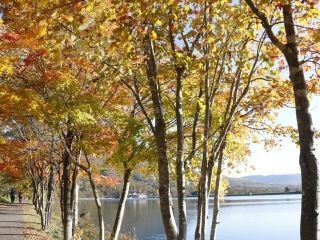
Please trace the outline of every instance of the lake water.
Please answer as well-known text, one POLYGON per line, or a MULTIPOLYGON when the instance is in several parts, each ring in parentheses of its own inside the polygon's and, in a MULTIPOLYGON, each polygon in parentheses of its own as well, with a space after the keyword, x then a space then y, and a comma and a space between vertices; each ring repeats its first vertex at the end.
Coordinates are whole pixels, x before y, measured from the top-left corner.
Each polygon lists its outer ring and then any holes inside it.
MULTIPOLYGON (((235 196, 225 197, 225 202, 221 206, 217 237, 218 240, 280 240, 284 239, 299 240, 299 229, 300 213, 301 195, 289 195, 244 196, 235 196)), ((151 240, 166 239, 161 218, 158 199, 128 199, 123 222, 121 232, 130 233, 140 239, 151 240)), ((194 233, 196 222, 196 214, 197 198, 187 199, 187 206, 188 228, 187 233, 188 239, 194 239, 194 233)), ((111 229, 116 212, 118 201, 110 199, 102 199, 104 217, 107 231, 111 229)), ((88 212, 93 219, 97 219, 95 204, 92 199, 81 199, 79 213, 88 212)), ((211 218, 209 218, 207 229, 209 234, 211 223, 211 218)), ((212 216, 212 199, 209 205, 209 212, 212 216)))

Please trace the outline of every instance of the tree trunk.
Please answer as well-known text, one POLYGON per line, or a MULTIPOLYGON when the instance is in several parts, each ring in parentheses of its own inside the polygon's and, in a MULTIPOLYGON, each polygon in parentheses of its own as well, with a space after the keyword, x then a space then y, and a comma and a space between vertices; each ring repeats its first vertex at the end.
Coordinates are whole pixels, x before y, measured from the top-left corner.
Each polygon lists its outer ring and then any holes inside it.
POLYGON ((79 186, 78 182, 75 182, 74 190, 73 203, 73 233, 74 233, 78 226, 79 207, 79 186))
POLYGON ((59 177, 60 189, 60 202, 61 222, 64 223, 64 207, 63 200, 64 198, 63 193, 64 191, 63 186, 63 182, 61 174, 59 177))
POLYGON ((206 100, 205 117, 205 121, 203 137, 202 161, 201 168, 201 174, 198 189, 198 202, 197 223, 195 233, 195 240, 201 240, 205 239, 206 225, 207 212, 208 206, 208 188, 207 190, 208 182, 208 145, 210 114, 210 108, 208 103, 209 98, 207 98, 208 89, 209 88, 205 87, 206 100))
MULTIPOLYGON (((183 88, 182 81, 184 73, 186 69, 185 65, 178 62, 176 56, 176 50, 175 35, 170 26, 169 29, 169 36, 171 47, 173 53, 172 57, 174 61, 174 65, 176 74, 176 81, 175 114, 176 119, 177 139, 176 162, 176 171, 177 177, 176 181, 177 185, 178 203, 179 229, 178 239, 181 240, 186 239, 187 225, 186 207, 185 194, 185 175, 184 152, 184 128, 182 92, 183 88)), ((169 25, 174 27, 174 20, 169 16, 169 25)), ((172 15, 172 10, 170 7, 169 14, 172 15)))
POLYGON ((84 154, 87 164, 87 168, 79 164, 83 170, 87 173, 90 183, 92 189, 95 202, 97 209, 99 224, 99 240, 104 240, 105 238, 105 234, 104 221, 103 217, 102 208, 95 182, 94 181, 92 174, 92 170, 90 160, 89 160, 86 152, 84 152, 84 154))
MULTIPOLYGON (((205 239, 206 225, 207 212, 208 206, 208 192, 207 188, 208 182, 208 143, 210 128, 210 116, 211 106, 210 101, 209 78, 210 63, 206 59, 205 66, 204 93, 205 95, 205 112, 203 133, 202 150, 201 174, 198 189, 198 204, 197 223, 195 233, 195 240, 201 240, 205 239)), ((205 3, 205 24, 207 28, 207 3, 205 3)), ((208 46, 204 46, 204 53, 208 55, 208 46)))
POLYGON ((317 240, 319 228, 318 223, 318 214, 319 216, 318 205, 319 179, 318 172, 318 163, 315 155, 314 140, 314 131, 312 122, 312 118, 309 111, 309 102, 307 94, 307 88, 303 70, 299 61, 298 45, 295 31, 291 5, 285 5, 283 8, 283 12, 287 43, 287 47, 285 56, 289 66, 290 78, 293 87, 299 136, 300 154, 299 161, 301 170, 302 184, 302 197, 301 220, 301 229, 300 227, 301 240, 317 240))
POLYGON ((201 174, 198 189, 198 203, 197 222, 195 234, 195 239, 200 240, 204 239, 205 237, 206 227, 206 223, 208 204, 208 187, 207 189, 208 183, 208 155, 207 157, 208 151, 208 142, 207 140, 209 128, 208 124, 209 116, 209 111, 206 110, 205 117, 204 137, 203 142, 202 159, 201 170, 201 174))
POLYGON ((102 210, 101 203, 99 198, 98 191, 97 191, 95 183, 92 177, 92 173, 90 169, 87 173, 88 173, 89 179, 93 193, 94 198, 97 209, 99 224, 99 240, 104 240, 105 238, 105 233, 104 222, 102 210))
POLYGON ((78 225, 78 217, 79 213, 78 208, 79 189, 78 180, 79 167, 80 161, 81 150, 77 149, 76 154, 75 164, 72 175, 72 179, 71 196, 71 202, 73 214, 73 229, 72 231, 74 236, 78 225))
POLYGON ((39 185, 37 179, 36 181, 36 177, 33 167, 33 161, 30 161, 29 164, 29 169, 31 177, 33 189, 33 193, 32 202, 35 208, 36 211, 38 208, 38 204, 37 200, 38 196, 38 187, 39 185))
POLYGON ((215 240, 216 238, 216 230, 218 222, 218 216, 220 208, 220 194, 221 180, 222 168, 223 158, 223 154, 224 146, 220 151, 218 163, 218 167, 216 175, 216 180, 215 185, 214 196, 213 215, 212 221, 210 238, 211 240, 215 240))
POLYGON ((153 46, 152 40, 148 37, 146 37, 145 44, 145 54, 147 57, 146 64, 146 68, 148 80, 152 98, 153 106, 155 117, 155 137, 157 150, 158 166, 159 184, 159 188, 160 208, 163 222, 166 234, 168 239, 171 240, 177 239, 178 235, 178 232, 176 224, 173 213, 173 210, 170 204, 170 195, 169 186, 170 182, 169 171, 169 165, 167 157, 166 127, 163 111, 162 103, 160 94, 161 94, 160 86, 157 82, 157 74, 156 63, 153 46))
POLYGON ((35 208, 36 208, 36 189, 34 184, 33 187, 33 193, 32 202, 35 208))
POLYGON ((46 218, 45 224, 45 228, 47 228, 51 219, 52 213, 52 209, 54 196, 55 192, 56 184, 56 176, 55 178, 56 173, 55 169, 53 165, 51 165, 50 168, 50 172, 48 182, 47 193, 47 197, 45 213, 46 213, 45 220, 46 218))
POLYGON ((177 67, 177 76, 176 99, 176 111, 177 133, 177 150, 176 161, 177 183, 178 202, 179 222, 179 234, 178 239, 181 240, 186 239, 187 227, 186 205, 185 196, 185 180, 184 157, 184 125, 183 121, 182 98, 182 75, 185 69, 177 67))
POLYGON ((63 174, 62 178, 63 186, 63 220, 63 232, 64 240, 72 240, 73 238, 72 228, 73 226, 73 217, 71 193, 70 174, 71 164, 71 156, 69 155, 72 151, 71 150, 72 145, 74 136, 73 132, 69 130, 67 133, 65 141, 66 141, 66 146, 64 147, 68 148, 64 150, 62 158, 63 162, 63 174))
POLYGON ((205 100, 206 104, 205 107, 205 120, 203 138, 202 160, 201 169, 201 173, 199 185, 198 190, 198 205, 197 224, 195 234, 195 239, 200 240, 205 239, 206 225, 207 212, 208 206, 208 188, 207 190, 208 182, 208 140, 209 136, 210 118, 210 109, 208 89, 208 80, 206 77, 205 86, 205 100))
POLYGON ((130 185, 130 181, 132 170, 133 169, 125 169, 123 184, 123 187, 118 207, 116 216, 113 227, 110 240, 117 240, 120 230, 123 218, 125 207, 125 205, 129 191, 130 185))
POLYGON ((46 192, 45 188, 44 177, 43 170, 41 170, 40 183, 40 201, 40 207, 39 211, 41 220, 41 227, 43 231, 45 228, 45 210, 46 201, 45 196, 46 195, 45 192, 46 192))

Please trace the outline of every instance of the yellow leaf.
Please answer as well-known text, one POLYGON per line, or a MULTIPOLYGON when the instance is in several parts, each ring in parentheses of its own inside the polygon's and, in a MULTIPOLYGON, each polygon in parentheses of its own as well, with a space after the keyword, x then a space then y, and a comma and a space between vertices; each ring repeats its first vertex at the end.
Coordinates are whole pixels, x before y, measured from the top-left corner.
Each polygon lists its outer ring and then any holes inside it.
POLYGON ((38 37, 41 38, 47 35, 47 22, 45 21, 40 21, 39 26, 38 37))
POLYGON ((47 27, 45 26, 40 26, 38 36, 40 38, 44 37, 47 33, 47 27))
POLYGON ((174 21, 177 21, 178 20, 178 16, 175 14, 172 15, 174 21))
POLYGON ((150 36, 153 40, 156 40, 158 37, 157 33, 155 31, 151 31, 150 36))
POLYGON ((208 30, 209 32, 212 31, 214 27, 213 28, 213 24, 208 24, 208 30))
POLYGON ((65 16, 65 19, 70 22, 74 21, 73 20, 73 16, 72 15, 69 15, 65 16))
POLYGON ((158 19, 155 23, 156 26, 161 26, 162 23, 161 20, 158 19))
POLYGON ((87 12, 92 12, 94 8, 94 2, 90 2, 92 3, 88 3, 85 9, 87 12))
POLYGON ((0 138, 0 144, 5 144, 7 142, 5 138, 1 137, 0 138))
POLYGON ((0 76, 1 74, 5 74, 12 75, 14 73, 14 69, 12 63, 12 59, 9 57, 0 57, 0 76))

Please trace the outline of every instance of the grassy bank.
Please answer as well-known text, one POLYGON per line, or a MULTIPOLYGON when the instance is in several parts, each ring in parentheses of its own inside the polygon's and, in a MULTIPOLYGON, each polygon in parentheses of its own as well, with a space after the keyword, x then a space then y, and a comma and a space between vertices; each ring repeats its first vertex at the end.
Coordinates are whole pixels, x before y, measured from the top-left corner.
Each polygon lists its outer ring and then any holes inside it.
POLYGON ((24 219, 26 226, 25 234, 28 236, 28 240, 60 240, 61 238, 61 234, 62 230, 59 222, 57 218, 53 217, 48 229, 44 232, 41 228, 40 216, 36 213, 32 204, 26 203, 24 206, 24 219))
MULTIPOLYGON (((23 213, 24 229, 24 233, 25 239, 32 240, 62 240, 62 226, 61 221, 57 207, 53 209, 54 213, 50 223, 49 228, 45 231, 41 229, 41 221, 40 217, 36 212, 33 205, 28 202, 22 203, 24 214, 23 213)), ((79 219, 79 224, 76 230, 74 239, 91 240, 98 239, 98 228, 92 222, 92 220, 89 215, 79 219)), ((120 233, 118 240, 133 240, 137 238, 129 234, 120 233)), ((0 203, 10 203, 10 199, 5 196, 0 196, 0 203)), ((106 239, 110 239, 110 232, 106 231, 106 239)))
POLYGON ((0 203, 10 203, 10 202, 9 198, 4 196, 0 196, 0 203))
MULTIPOLYGON (((38 215, 34 209, 34 206, 30 203, 23 203, 24 217, 23 215, 24 219, 25 226, 24 233, 26 237, 26 239, 31 240, 59 240, 61 239, 61 235, 62 229, 60 226, 59 220, 55 217, 54 216, 52 220, 48 230, 44 231, 41 228, 40 216, 38 215)), ((6 196, 0 196, 0 203, 10 203, 10 199, 6 196)))

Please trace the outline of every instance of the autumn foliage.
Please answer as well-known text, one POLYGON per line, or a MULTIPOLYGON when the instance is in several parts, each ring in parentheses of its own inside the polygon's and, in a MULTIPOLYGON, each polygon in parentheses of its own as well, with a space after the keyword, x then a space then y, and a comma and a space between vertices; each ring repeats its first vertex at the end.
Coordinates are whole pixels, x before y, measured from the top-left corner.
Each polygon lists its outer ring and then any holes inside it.
MULTIPOLYGON (((73 219, 72 212, 76 212, 76 187, 80 178, 90 182, 97 207, 101 214, 98 190, 100 186, 119 186, 127 174, 129 183, 132 170, 147 174, 153 173, 158 178, 160 203, 167 239, 186 239, 185 186, 188 181, 197 183, 199 192, 199 203, 195 239, 204 239, 209 193, 219 187, 210 185, 222 176, 223 171, 237 172, 238 165, 244 165, 250 150, 250 143, 263 143, 270 148, 277 145, 276 137, 290 137, 297 143, 299 136, 296 129, 276 125, 277 111, 298 101, 288 73, 291 69, 288 51, 289 46, 287 19, 283 19, 283 13, 293 14, 299 50, 299 66, 306 74, 306 92, 308 96, 320 93, 319 76, 320 45, 319 22, 320 9, 318 1, 311 0, 301 1, 236 1, 162 0, 153 2, 147 1, 69 1, 28 0, 24 1, 0 1, 0 115, 1 127, 0 150, 0 171, 15 181, 25 178, 29 179, 34 192, 34 203, 43 219, 50 219, 40 202, 45 198, 47 206, 51 208, 52 196, 59 196, 61 201, 61 220, 64 226, 64 239, 71 240, 73 219), (176 181, 178 196, 178 210, 179 220, 176 224, 170 202, 172 181, 176 181), (101 168, 110 168, 120 176, 103 176, 101 168), (49 184, 44 194, 39 189, 49 184)), ((100 228, 100 240, 104 237, 102 216, 99 216, 100 228)))

